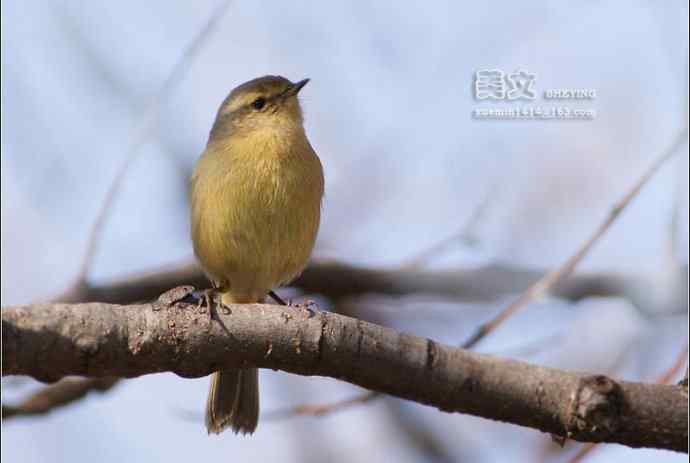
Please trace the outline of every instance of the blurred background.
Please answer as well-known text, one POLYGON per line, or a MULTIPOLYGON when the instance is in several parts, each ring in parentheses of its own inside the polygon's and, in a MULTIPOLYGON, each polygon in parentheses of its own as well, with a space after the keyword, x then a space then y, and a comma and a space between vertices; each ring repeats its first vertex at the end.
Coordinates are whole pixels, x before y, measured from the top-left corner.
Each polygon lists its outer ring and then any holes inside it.
MULTIPOLYGON (((324 164, 327 185, 323 219, 314 258, 393 272, 412 265, 419 271, 458 271, 466 276, 489 265, 539 272, 557 267, 587 239, 609 211, 687 123, 688 2, 603 1, 571 2, 377 2, 159 1, 140 2, 2 2, 1 303, 5 305, 44 300, 64 291, 83 271, 92 285, 158 268, 173 268, 192 259, 188 227, 187 181, 222 99, 235 85, 264 74, 281 74, 292 80, 313 79, 301 94, 308 136, 324 164), (473 94, 475 72, 483 69, 526 70, 534 74, 535 101, 478 101, 473 94), (471 113, 478 108, 510 108, 525 104, 595 109, 594 120, 476 120, 471 113), (583 101, 546 101, 542 92, 555 88, 595 88, 596 99, 583 101)), ((571 442, 562 449, 540 432, 386 398, 349 406, 321 417, 301 416, 278 419, 271 413, 294 405, 333 402, 355 396, 363 390, 335 380, 261 371, 262 411, 267 414, 253 437, 207 436, 202 417, 209 379, 188 380, 166 373, 122 382, 103 395, 95 394, 46 416, 6 419, 2 426, 2 461, 22 462, 281 461, 289 462, 354 461, 570 461, 581 447, 571 442)), ((630 380, 655 381, 671 367, 687 345, 688 161, 686 142, 645 188, 580 265, 575 276, 602 275, 637 282, 605 297, 545 298, 526 307, 478 345, 476 350, 561 368, 605 373, 630 380)), ((318 298, 322 309, 355 312, 363 318, 456 346, 519 294, 519 290, 476 302, 425 291, 403 295, 367 294, 341 300, 283 289, 284 296, 318 298)), ((590 452, 585 461, 681 462, 685 455, 607 445, 590 452)), ((3 379, 2 403, 15 403, 42 386, 31 379, 3 379)))

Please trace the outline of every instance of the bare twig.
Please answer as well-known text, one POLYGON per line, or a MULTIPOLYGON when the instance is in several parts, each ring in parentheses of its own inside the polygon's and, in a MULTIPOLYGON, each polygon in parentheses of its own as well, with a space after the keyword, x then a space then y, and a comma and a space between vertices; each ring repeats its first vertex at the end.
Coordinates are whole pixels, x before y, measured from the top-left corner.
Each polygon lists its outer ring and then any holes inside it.
POLYGON ((656 380, 657 384, 670 384, 673 379, 678 376, 687 362, 688 354, 688 343, 687 340, 684 346, 676 358, 673 364, 663 373, 656 380))
POLYGON ((363 404, 373 399, 376 393, 368 392, 363 394, 359 394, 355 396, 338 401, 318 404, 304 404, 284 409, 274 410, 266 413, 263 419, 271 421, 278 421, 299 416, 321 416, 333 413, 355 405, 363 404))
MULTIPOLYGON (((401 434, 398 441, 414 449, 420 454, 418 461, 425 461, 437 463, 454 463, 460 461, 473 461, 473 458, 465 458, 461 455, 454 454, 455 452, 450 450, 449 446, 457 448, 445 440, 443 435, 437 432, 431 421, 420 419, 412 408, 401 406, 399 401, 388 400, 382 403, 397 427, 396 434, 401 434)), ((462 431, 472 433, 471 428, 462 431)))
POLYGON ((673 156, 687 139, 688 131, 687 127, 678 133, 671 145, 667 147, 638 180, 632 186, 622 199, 615 204, 604 221, 586 241, 579 247, 577 251, 560 266, 549 272, 529 287, 521 296, 502 311, 495 317, 480 327, 461 347, 471 348, 487 335, 493 331, 513 314, 534 300, 545 294, 559 281, 569 275, 580 261, 584 258, 594 245, 605 233, 625 208, 638 194, 642 188, 667 160, 673 156))
POLYGON ((95 220, 91 230, 83 260, 76 281, 81 282, 85 281, 103 231, 104 226, 123 181, 130 167, 137 157, 142 147, 159 121, 163 103, 167 100, 174 89, 183 79, 191 63, 220 21, 230 4, 230 0, 224 0, 214 9, 205 25, 200 30, 185 49, 156 95, 146 107, 144 114, 130 141, 126 157, 115 176, 107 192, 100 210, 95 220))
POLYGON ((595 443, 587 443, 579 447, 577 452, 569 462, 570 463, 576 463, 581 461, 593 450, 599 445, 595 443))
POLYGON ((679 253, 678 248, 680 241, 679 237, 682 201, 684 197, 687 197, 687 192, 684 187, 682 180, 688 172, 678 168, 673 194, 672 211, 668 226, 668 233, 666 239, 666 251, 668 254, 671 265, 676 269, 681 268, 682 264, 679 253))
POLYGON ((491 353, 495 355, 511 357, 512 358, 530 356, 537 354, 546 350, 547 348, 554 349, 557 344, 563 339, 564 334, 559 332, 553 334, 547 335, 540 338, 527 341, 514 346, 510 346, 499 350, 491 351, 491 353))
POLYGON ((19 404, 14 406, 2 404, 2 416, 4 419, 16 416, 24 416, 43 415, 57 408, 67 405, 84 397, 90 392, 94 391, 102 393, 111 389, 118 382, 117 378, 107 377, 100 378, 65 378, 54 384, 45 387, 19 404))
POLYGON ((483 217, 490 204, 496 189, 491 188, 482 201, 474 208, 470 217, 464 225, 450 236, 440 241, 406 261, 399 267, 402 269, 418 269, 426 265, 435 257, 442 253, 452 244, 459 241, 467 243, 472 243, 472 232, 483 217))

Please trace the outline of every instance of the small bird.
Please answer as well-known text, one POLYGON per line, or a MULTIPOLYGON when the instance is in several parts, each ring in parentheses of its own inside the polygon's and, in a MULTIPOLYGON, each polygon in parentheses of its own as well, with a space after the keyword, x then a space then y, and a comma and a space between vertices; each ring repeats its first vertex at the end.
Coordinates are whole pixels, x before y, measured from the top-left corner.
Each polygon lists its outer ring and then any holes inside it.
MULTIPOLYGON (((219 109, 205 150, 196 164, 191 181, 191 233, 195 255, 220 297, 220 304, 254 303, 263 301, 268 292, 277 286, 291 281, 304 269, 313 249, 319 226, 324 183, 322 166, 305 133, 298 94, 310 79, 294 83, 281 76, 264 76, 244 83, 232 90, 219 109)), ((251 434, 257 428, 259 410, 258 372, 256 368, 219 371, 213 374, 207 403, 205 420, 208 432, 218 434, 229 426, 236 433, 251 434)))

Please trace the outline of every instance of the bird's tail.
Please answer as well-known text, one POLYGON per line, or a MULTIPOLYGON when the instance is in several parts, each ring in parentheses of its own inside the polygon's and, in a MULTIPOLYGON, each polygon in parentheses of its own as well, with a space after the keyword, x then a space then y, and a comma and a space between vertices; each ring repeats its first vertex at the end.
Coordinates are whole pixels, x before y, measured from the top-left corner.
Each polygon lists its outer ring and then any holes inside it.
MULTIPOLYGON (((237 369, 223 370, 213 373, 207 402, 205 420, 208 433, 218 434, 229 426, 236 433, 251 434, 255 431, 258 421, 259 407, 258 370, 255 368, 237 369)), ((241 303, 254 302, 256 298, 237 298, 228 292, 221 294, 221 304, 241 303)))
POLYGON ((258 371, 255 367, 248 369, 235 369, 218 371, 213 374, 206 409, 206 425, 208 432, 217 434, 230 426, 235 433, 250 434, 254 432, 258 424, 259 406, 258 371))

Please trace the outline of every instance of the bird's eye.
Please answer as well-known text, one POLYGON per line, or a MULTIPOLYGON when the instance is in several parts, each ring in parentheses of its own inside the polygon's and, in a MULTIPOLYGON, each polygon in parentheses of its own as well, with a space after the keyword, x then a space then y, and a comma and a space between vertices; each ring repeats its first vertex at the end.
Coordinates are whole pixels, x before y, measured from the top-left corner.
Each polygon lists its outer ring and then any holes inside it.
POLYGON ((266 101, 265 98, 261 97, 256 98, 251 104, 252 107, 257 110, 261 110, 265 105, 266 101))

